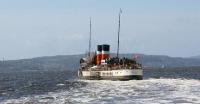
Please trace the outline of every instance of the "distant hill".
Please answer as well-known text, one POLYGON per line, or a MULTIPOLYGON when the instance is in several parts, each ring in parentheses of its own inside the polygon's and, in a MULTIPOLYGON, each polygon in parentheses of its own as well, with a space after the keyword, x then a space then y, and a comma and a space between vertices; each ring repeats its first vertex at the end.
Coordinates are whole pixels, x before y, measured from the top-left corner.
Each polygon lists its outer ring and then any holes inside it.
POLYGON ((159 67, 163 66, 168 67, 187 67, 196 66, 200 66, 200 59, 190 58, 173 57, 166 56, 150 55, 142 55, 140 59, 139 60, 142 64, 143 62, 143 66, 152 67, 159 67))
POLYGON ((13 60, 6 61, 2 62, 1 60, 0 65, 0 71, 11 71, 28 70, 68 70, 77 69, 78 67, 79 62, 80 58, 84 56, 85 55, 59 55, 57 56, 48 56, 40 57, 29 59, 13 60))
MULTIPOLYGON (((169 67, 187 67, 196 66, 200 66, 200 59, 194 58, 187 58, 175 57, 171 57, 163 55, 152 55, 138 54, 139 58, 138 56, 138 62, 142 63, 143 67, 164 67, 162 66, 169 67)), ((130 57, 128 58, 133 58, 133 54, 122 54, 121 56, 130 57)))
MULTIPOLYGON (((40 57, 29 59, 14 60, 4 61, 0 61, 0 71, 11 71, 30 70, 77 70, 79 66, 79 61, 81 57, 84 57, 83 53, 79 55, 68 55, 50 56, 40 57)), ((161 66, 170 67, 185 67, 196 66, 200 66, 200 59, 196 58, 187 58, 173 57, 158 55, 149 55, 139 54, 138 62, 139 61, 145 67, 163 67, 161 66)), ((126 57, 133 58, 133 54, 121 54, 120 57, 126 57)), ((110 56, 114 56, 114 54, 113 54, 110 56)))
POLYGON ((198 56, 193 56, 190 58, 200 59, 200 55, 198 56))

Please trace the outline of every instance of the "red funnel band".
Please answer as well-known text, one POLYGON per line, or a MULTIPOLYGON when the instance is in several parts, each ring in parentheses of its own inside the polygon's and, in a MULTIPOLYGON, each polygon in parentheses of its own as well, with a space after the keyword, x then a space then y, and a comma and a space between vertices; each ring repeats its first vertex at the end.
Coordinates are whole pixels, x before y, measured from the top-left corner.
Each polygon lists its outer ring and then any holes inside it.
POLYGON ((102 54, 102 60, 104 60, 108 58, 109 58, 109 54, 102 54))
POLYGON ((105 60, 105 59, 109 58, 109 51, 102 51, 102 56, 101 60, 105 60))
POLYGON ((100 65, 102 57, 102 56, 101 52, 97 51, 96 60, 96 65, 100 65))

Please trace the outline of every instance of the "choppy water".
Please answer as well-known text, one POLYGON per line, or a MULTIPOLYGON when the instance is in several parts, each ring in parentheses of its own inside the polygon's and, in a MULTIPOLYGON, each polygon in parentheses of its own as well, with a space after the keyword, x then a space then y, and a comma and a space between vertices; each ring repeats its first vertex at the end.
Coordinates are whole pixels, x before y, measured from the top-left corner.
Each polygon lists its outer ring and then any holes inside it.
MULTIPOLYGON (((36 71, 34 77, 26 73, 25 81, 18 81, 23 84, 21 86, 17 84, 14 88, 10 87, 11 91, 1 91, 6 89, 1 87, 0 103, 4 104, 11 103, 46 104, 78 104, 76 103, 85 104, 123 104, 127 104, 131 103, 138 104, 171 104, 177 103, 192 104, 200 104, 200 70, 196 69, 184 70, 171 70, 145 70, 144 74, 146 79, 142 80, 120 81, 92 81, 78 80, 73 77, 71 73, 70 74, 64 71, 60 72, 41 72, 44 73, 38 76, 36 71), (28 82, 30 83, 31 79, 36 79, 34 83, 39 83, 37 84, 32 84, 27 88, 28 82)), ((2 86, 2 81, 1 79, 0 86, 2 86)), ((11 83, 7 85, 13 85, 11 83)), ((17 80, 21 80, 20 78, 17 80)))

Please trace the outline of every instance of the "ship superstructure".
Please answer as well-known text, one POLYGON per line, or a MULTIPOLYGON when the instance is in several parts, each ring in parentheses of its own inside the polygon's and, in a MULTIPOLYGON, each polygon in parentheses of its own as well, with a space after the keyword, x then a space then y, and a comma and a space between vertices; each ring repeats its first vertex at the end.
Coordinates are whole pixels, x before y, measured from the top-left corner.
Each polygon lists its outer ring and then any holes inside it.
POLYGON ((119 55, 119 42, 120 26, 120 22, 121 10, 120 8, 119 19, 118 38, 118 43, 117 56, 115 57, 110 57, 110 45, 107 44, 97 45, 97 50, 96 52, 92 52, 90 51, 91 47, 91 19, 90 22, 90 34, 89 47, 89 51, 87 57, 83 58, 80 59, 80 67, 78 71, 78 76, 80 79, 97 80, 130 80, 134 79, 139 80, 143 79, 143 74, 142 65, 138 63, 137 62, 135 58, 131 59, 123 57, 120 58, 119 55))

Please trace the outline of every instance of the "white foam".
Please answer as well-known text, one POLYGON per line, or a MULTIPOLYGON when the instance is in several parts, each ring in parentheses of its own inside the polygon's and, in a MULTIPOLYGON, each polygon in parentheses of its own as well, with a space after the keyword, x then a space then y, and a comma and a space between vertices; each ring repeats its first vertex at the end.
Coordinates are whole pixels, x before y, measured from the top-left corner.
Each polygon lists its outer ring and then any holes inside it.
POLYGON ((145 80, 141 80, 123 81, 83 81, 87 83, 89 83, 85 86, 80 88, 73 88, 67 91, 58 92, 56 93, 52 92, 45 95, 39 95, 31 97, 24 97, 17 99, 12 99, 6 100, 2 102, 3 104, 10 103, 24 103, 28 102, 41 103, 60 103, 58 104, 67 103, 84 103, 88 104, 99 103, 114 103, 121 104, 125 103, 144 104, 156 104, 163 103, 167 104, 180 103, 187 103, 199 104, 200 102, 200 82, 199 80, 187 79, 149 79, 145 80))
POLYGON ((61 84, 57 84, 57 86, 64 86, 66 84, 59 83, 61 84))

